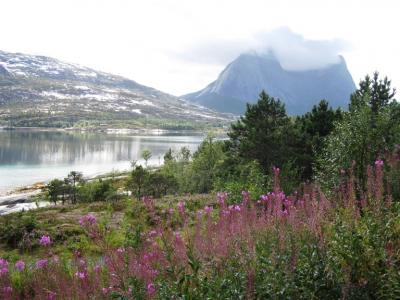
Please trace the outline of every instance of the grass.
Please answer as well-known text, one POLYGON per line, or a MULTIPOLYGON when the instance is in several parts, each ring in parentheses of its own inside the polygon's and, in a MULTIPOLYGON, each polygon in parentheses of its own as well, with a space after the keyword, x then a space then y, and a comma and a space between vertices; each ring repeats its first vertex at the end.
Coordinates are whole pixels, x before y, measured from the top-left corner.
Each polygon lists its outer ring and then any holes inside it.
MULTIPOLYGON (((15 213, 0 217, 0 227, 5 228, 6 221, 17 220, 22 216, 36 219, 36 224, 35 231, 41 234, 45 233, 51 235, 54 240, 54 252, 58 254, 71 249, 71 245, 80 246, 75 243, 83 236, 84 232, 79 225, 79 221, 82 216, 90 213, 94 215, 105 224, 117 235, 122 231, 123 226, 127 224, 137 224, 146 225, 146 221, 143 221, 143 211, 137 200, 127 198, 117 203, 100 202, 72 204, 50 206, 20 213, 15 213), (138 207, 138 212, 132 211, 132 207, 138 207)), ((214 203, 214 195, 210 194, 198 194, 200 195, 177 196, 168 195, 160 199, 155 199, 157 215, 161 215, 166 210, 171 207, 175 207, 180 200, 184 199, 193 209, 214 203)), ((0 257, 7 257, 11 251, 14 253, 20 253, 26 257, 36 257, 42 253, 39 247, 34 247, 29 251, 22 250, 17 247, 9 247, 4 242, 0 244, 0 257)), ((151 224, 145 227, 152 228, 151 224)))

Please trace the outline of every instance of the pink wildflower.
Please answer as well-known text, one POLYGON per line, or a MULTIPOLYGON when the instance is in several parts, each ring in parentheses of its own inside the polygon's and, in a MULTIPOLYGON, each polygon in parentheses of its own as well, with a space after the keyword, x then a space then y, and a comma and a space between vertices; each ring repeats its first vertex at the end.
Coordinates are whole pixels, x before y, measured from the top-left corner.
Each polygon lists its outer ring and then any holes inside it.
POLYGON ((248 203, 250 200, 250 193, 246 191, 242 191, 242 195, 243 203, 248 203))
POLYGON ((95 271, 93 272, 100 273, 102 271, 102 267, 100 265, 96 265, 93 270, 95 271))
POLYGON ((40 240, 40 244, 43 246, 49 246, 51 244, 51 240, 50 236, 44 235, 43 235, 40 240))
POLYGON ((213 211, 213 207, 207 206, 205 206, 204 209, 205 213, 209 214, 213 211))
POLYGON ((47 266, 48 264, 48 260, 46 259, 40 259, 42 260, 38 260, 36 263, 36 267, 39 268, 43 268, 47 266))
POLYGON ((8 267, 8 261, 4 259, 0 258, 0 268, 4 267, 8 267))
POLYGON ((148 294, 153 295, 156 291, 155 285, 153 283, 149 283, 148 285, 147 283, 147 290, 148 294))
POLYGON ((156 230, 151 230, 148 234, 149 237, 152 238, 157 236, 158 234, 156 230))
POLYGON ((97 220, 94 214, 90 214, 83 216, 79 221, 80 225, 83 226, 88 226, 95 225, 97 221, 97 220))
POLYGON ((8 286, 6 287, 5 287, 2 289, 4 294, 7 296, 11 296, 13 290, 12 287, 8 286))
POLYGON ((184 213, 185 209, 185 203, 181 201, 177 204, 177 207, 180 213, 184 213))
POLYGON ((54 292, 50 291, 48 291, 47 298, 47 300, 54 300, 56 299, 56 295, 58 295, 54 292))
POLYGON ((225 202, 227 195, 228 194, 220 192, 218 193, 217 194, 218 201, 221 206, 224 206, 225 204, 225 202))
POLYGON ((0 258, 0 276, 4 274, 7 274, 8 272, 8 261, 4 259, 0 258))
POLYGON ((174 234, 174 235, 177 240, 181 240, 182 239, 181 234, 179 231, 175 231, 174 234))
POLYGON ((222 212, 223 216, 227 216, 231 213, 230 212, 229 210, 225 210, 225 208, 222 212))
POLYGON ((376 160, 375 162, 375 166, 379 166, 380 167, 384 165, 384 162, 383 161, 379 159, 380 160, 376 160))
POLYGON ((21 260, 17 261, 15 264, 15 268, 19 270, 19 271, 23 271, 25 268, 25 262, 21 260))
POLYGON ((82 280, 86 278, 86 273, 84 272, 79 272, 79 271, 75 273, 75 277, 79 278, 77 279, 82 279, 82 280))
POLYGON ((279 174, 280 170, 279 168, 274 166, 273 169, 274 174, 279 174))

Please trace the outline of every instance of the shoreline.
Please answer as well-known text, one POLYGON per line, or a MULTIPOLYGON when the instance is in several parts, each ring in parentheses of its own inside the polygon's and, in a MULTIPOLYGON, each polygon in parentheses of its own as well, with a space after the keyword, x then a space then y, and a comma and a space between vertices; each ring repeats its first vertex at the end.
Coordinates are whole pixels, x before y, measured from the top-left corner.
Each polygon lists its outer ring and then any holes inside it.
MULTIPOLYGON (((19 187, 18 185, 5 187, 0 190, 0 215, 6 213, 16 207, 35 203, 38 199, 36 196, 40 194, 42 190, 49 182, 58 177, 54 177, 47 179, 47 178, 36 178, 43 181, 35 182, 24 181, 19 187)), ((183 135, 197 135, 201 136, 205 134, 205 132, 200 130, 175 130, 153 129, 131 129, 127 128, 123 129, 111 128, 102 129, 102 134, 116 134, 153 135, 155 136, 172 134, 183 135)), ((94 130, 87 128, 64 128, 42 127, 0 127, 0 131, 6 132, 18 131, 65 132, 81 132, 85 133, 96 132, 101 132, 98 130, 94 130)), ((98 170, 98 172, 90 174, 85 174, 84 179, 90 181, 100 178, 114 177, 119 178, 126 177, 128 173, 128 168, 122 168, 119 170, 98 170)), ((220 130, 219 133, 215 132, 218 136, 222 137, 226 136, 220 130)), ((150 168, 157 168, 159 164, 155 163, 154 165, 149 165, 150 168)))
MULTIPOLYGON (((37 182, 30 185, 20 187, 7 191, 4 195, 0 195, 0 216, 3 215, 24 210, 28 210, 51 205, 51 203, 46 201, 35 201, 35 196, 39 195, 45 187, 47 183, 45 182, 37 182)), ((109 172, 99 173, 84 177, 85 181, 90 181, 101 178, 105 179, 110 178, 114 175, 114 178, 119 179, 123 178, 128 176, 127 172, 121 171, 114 174, 109 172)))
POLYGON ((38 202, 34 201, 34 196, 41 194, 41 189, 27 189, 25 190, 18 190, 12 191, 8 193, 4 196, 0 196, 0 216, 7 214, 24 210, 29 210, 37 207, 41 207, 51 204, 44 201, 38 202))
POLYGON ((11 131, 28 130, 48 132, 98 132, 114 134, 143 134, 156 135, 172 133, 182 133, 203 134, 207 132, 212 131, 218 132, 218 135, 222 135, 226 134, 226 130, 219 128, 212 129, 208 130, 200 129, 167 129, 155 128, 151 129, 141 128, 120 128, 104 127, 106 128, 98 127, 77 128, 75 127, 62 128, 52 127, 12 127, 0 126, 0 131, 11 131))

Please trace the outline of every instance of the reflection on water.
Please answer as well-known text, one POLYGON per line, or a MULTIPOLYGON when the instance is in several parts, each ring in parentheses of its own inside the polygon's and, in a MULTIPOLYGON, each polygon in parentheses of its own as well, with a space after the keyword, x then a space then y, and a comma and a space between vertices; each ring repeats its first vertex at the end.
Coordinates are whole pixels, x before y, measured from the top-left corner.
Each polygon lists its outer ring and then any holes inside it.
POLYGON ((83 172, 87 176, 109 171, 129 169, 131 160, 139 160, 143 150, 148 149, 153 153, 149 164, 157 164, 162 163, 164 153, 170 148, 177 150, 184 146, 188 147, 191 151, 195 151, 204 137, 200 135, 170 135, 172 134, 140 136, 116 134, 50 131, 18 130, 4 131, 0 129, 0 193, 13 188, 51 179, 56 177, 61 178, 65 177, 70 170, 77 170, 83 172))

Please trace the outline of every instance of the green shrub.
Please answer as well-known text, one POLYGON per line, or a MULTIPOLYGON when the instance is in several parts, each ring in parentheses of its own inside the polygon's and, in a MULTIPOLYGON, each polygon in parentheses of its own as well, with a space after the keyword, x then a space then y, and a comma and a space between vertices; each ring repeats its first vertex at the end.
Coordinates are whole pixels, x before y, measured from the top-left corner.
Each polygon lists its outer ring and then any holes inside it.
POLYGON ((35 216, 30 214, 19 213, 8 216, 4 216, 0 225, 0 241, 4 243, 9 247, 14 248, 26 249, 32 246, 32 239, 35 235, 35 230, 37 227, 37 222, 35 216))

